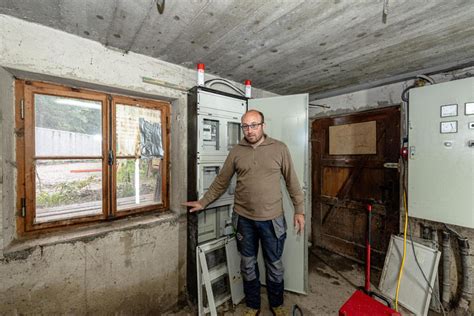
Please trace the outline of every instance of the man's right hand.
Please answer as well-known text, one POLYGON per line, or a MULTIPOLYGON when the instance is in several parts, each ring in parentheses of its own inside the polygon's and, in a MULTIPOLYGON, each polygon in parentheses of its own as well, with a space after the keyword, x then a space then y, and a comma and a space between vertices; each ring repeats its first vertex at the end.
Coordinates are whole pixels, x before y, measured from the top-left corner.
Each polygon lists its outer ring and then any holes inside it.
POLYGON ((203 209, 203 206, 198 202, 200 201, 190 201, 182 203, 183 206, 191 207, 190 212, 194 212, 199 211, 203 209))

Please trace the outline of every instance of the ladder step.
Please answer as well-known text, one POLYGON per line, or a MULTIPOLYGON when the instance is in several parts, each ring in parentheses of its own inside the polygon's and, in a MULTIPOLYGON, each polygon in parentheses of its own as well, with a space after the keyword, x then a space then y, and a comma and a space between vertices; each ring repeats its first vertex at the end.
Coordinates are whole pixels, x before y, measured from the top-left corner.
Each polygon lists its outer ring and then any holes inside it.
POLYGON ((222 276, 228 273, 227 263, 223 263, 219 265, 210 270, 209 271, 209 275, 211 283, 212 283, 212 281, 217 279, 222 276))

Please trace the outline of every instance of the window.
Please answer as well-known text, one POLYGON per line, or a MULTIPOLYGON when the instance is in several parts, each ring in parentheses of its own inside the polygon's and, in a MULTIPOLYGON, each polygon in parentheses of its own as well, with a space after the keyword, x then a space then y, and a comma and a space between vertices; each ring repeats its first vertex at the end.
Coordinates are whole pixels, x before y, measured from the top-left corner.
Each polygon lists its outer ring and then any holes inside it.
POLYGON ((168 193, 169 135, 169 103, 162 101, 145 100, 36 82, 16 81, 17 109, 16 117, 18 185, 18 225, 20 233, 47 229, 74 224, 111 219, 137 213, 167 210, 169 203, 168 193))

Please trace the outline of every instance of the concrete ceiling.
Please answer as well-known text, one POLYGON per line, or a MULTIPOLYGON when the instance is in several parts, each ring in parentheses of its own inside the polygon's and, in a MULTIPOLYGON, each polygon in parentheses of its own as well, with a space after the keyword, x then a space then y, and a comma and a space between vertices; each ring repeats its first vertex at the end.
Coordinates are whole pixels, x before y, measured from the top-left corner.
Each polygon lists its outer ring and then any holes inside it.
POLYGON ((311 1, 289 0, 284 1, 270 0, 165 0, 164 12, 160 15, 156 5, 164 0, 0 0, 0 13, 13 16, 68 32, 126 52, 132 51, 191 68, 198 62, 206 63, 206 72, 240 82, 251 78, 253 86, 280 94, 311 93, 311 99, 405 79, 418 73, 430 73, 472 65, 474 61, 474 0, 329 0, 311 1), (388 3, 388 15, 383 15, 384 1, 388 3))

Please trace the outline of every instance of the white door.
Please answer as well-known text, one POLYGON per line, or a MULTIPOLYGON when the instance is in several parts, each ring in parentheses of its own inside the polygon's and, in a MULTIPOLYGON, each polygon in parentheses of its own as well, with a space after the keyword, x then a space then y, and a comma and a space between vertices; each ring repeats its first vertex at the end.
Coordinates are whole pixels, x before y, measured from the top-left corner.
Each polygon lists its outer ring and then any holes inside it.
MULTIPOLYGON (((311 213, 308 186, 309 178, 308 106, 308 94, 295 95, 256 99, 249 99, 247 108, 261 111, 265 117, 265 133, 269 136, 285 143, 289 148, 299 181, 305 195, 305 212, 306 228, 304 234, 298 235, 294 229, 293 220, 294 209, 285 186, 282 181, 283 205, 288 228, 283 257, 285 272, 284 277, 285 289, 294 292, 306 294, 308 287, 308 258, 307 235, 311 220, 311 213)), ((265 282, 264 272, 265 270, 260 251, 259 256, 259 269, 261 273, 261 283, 265 282)))

